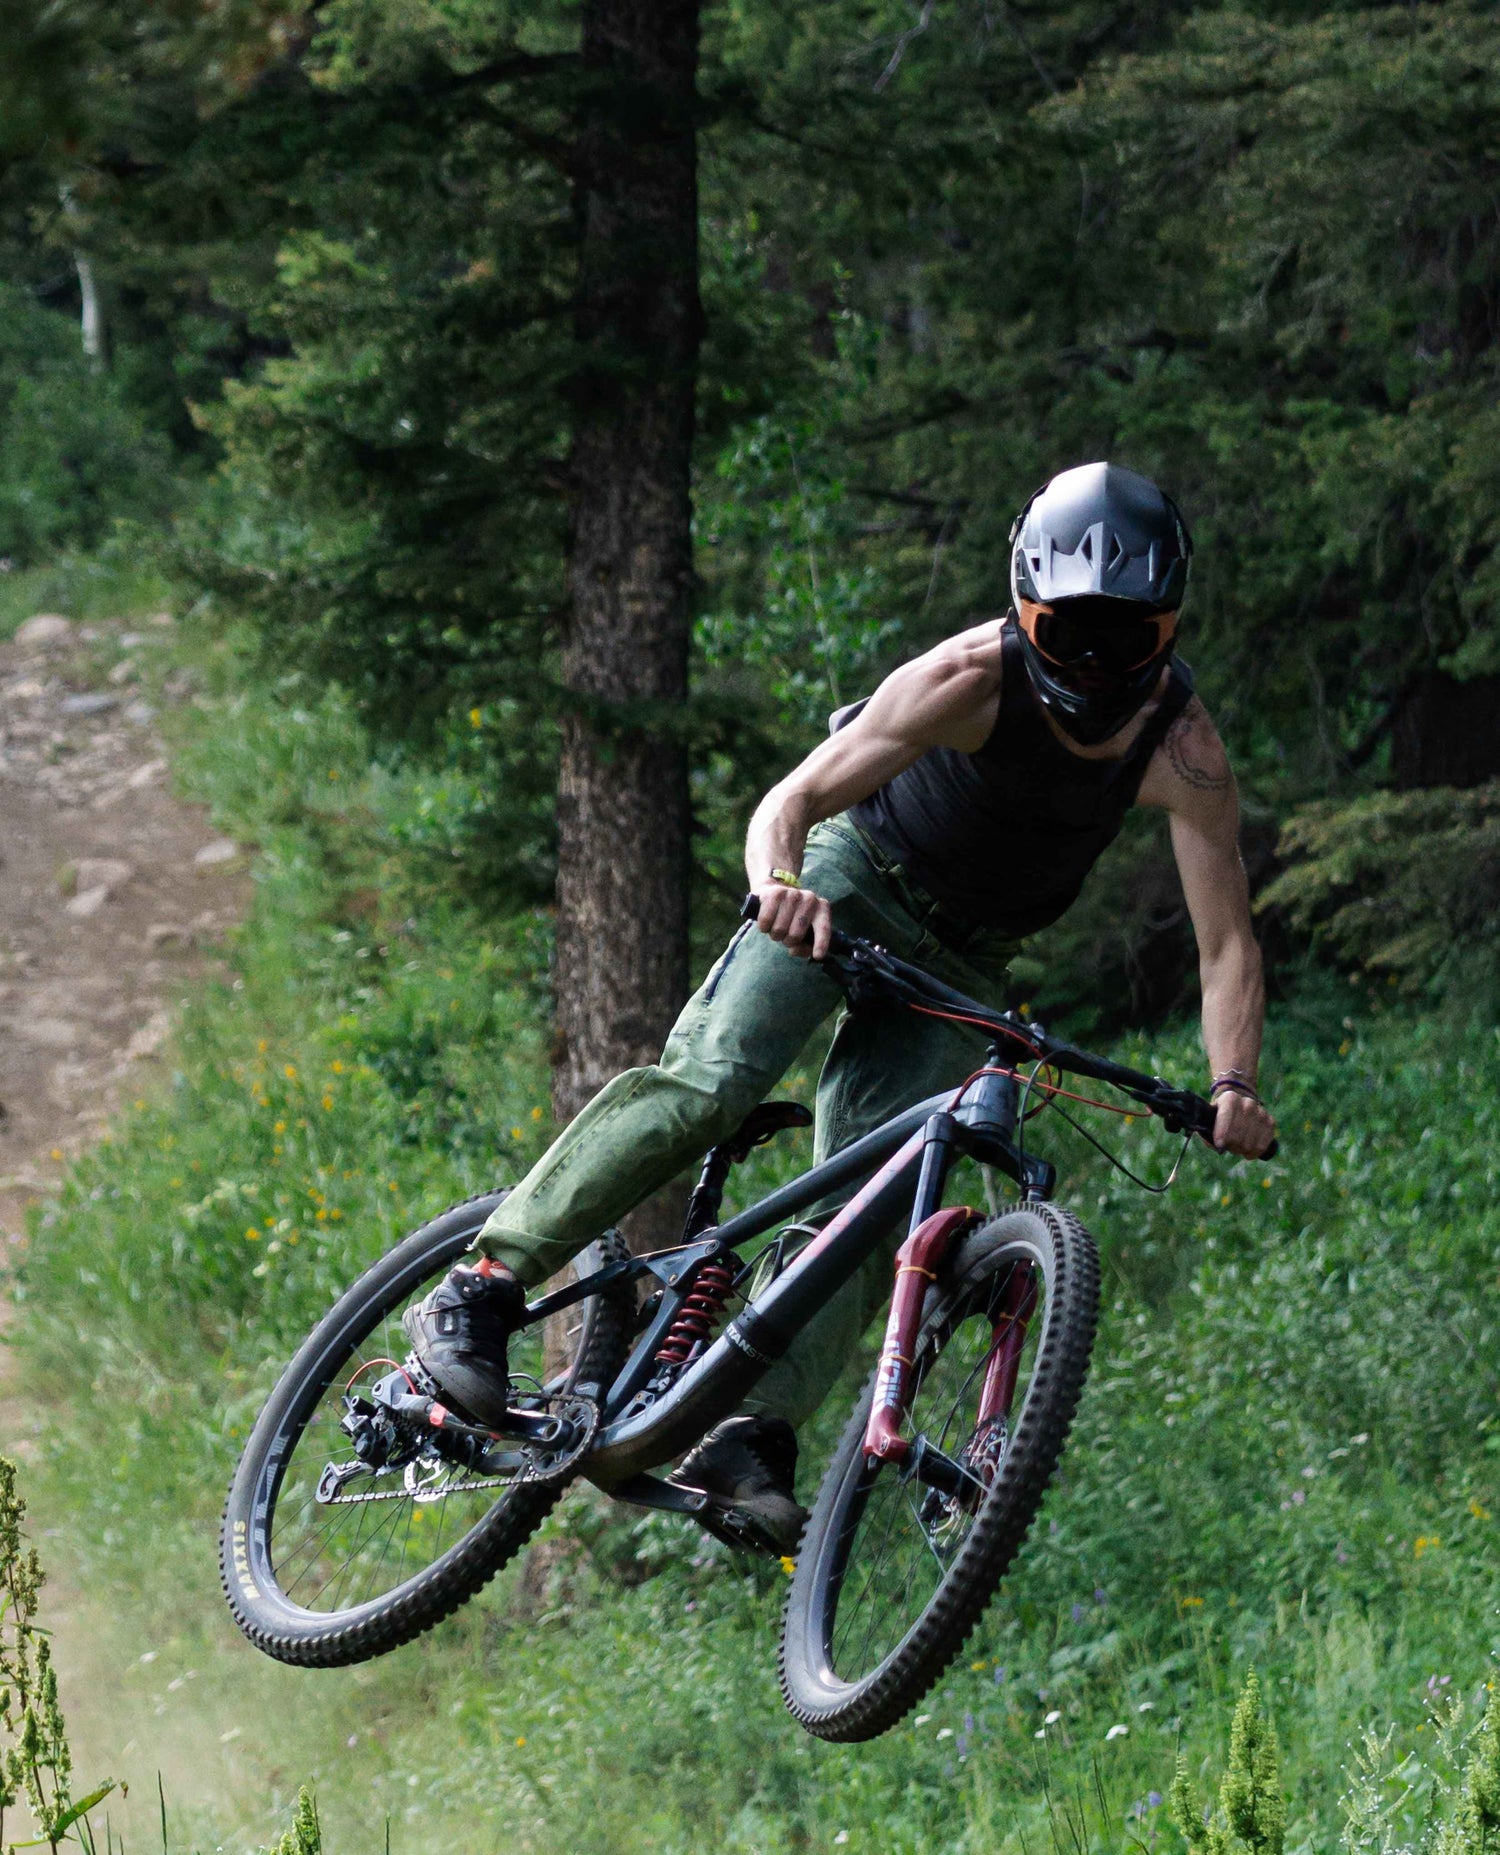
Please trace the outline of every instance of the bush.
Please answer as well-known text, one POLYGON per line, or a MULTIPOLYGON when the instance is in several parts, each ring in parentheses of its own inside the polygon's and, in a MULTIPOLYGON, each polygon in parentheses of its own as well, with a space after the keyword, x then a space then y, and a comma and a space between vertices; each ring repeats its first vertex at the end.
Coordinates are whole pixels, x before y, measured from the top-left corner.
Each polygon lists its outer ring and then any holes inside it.
POLYGON ((1285 826, 1279 849, 1293 864, 1260 895, 1259 908, 1284 910, 1297 928, 1313 933, 1344 964, 1412 990, 1462 999, 1468 1009, 1494 1007, 1500 989, 1500 780, 1468 790, 1443 788, 1372 794, 1350 803, 1324 802, 1303 807, 1285 826))
POLYGON ((118 517, 160 517, 172 502, 170 447, 123 397, 109 374, 94 370, 82 352, 72 319, 40 307, 28 293, 0 283, 0 557, 18 566, 32 565, 67 547, 91 548, 104 540, 118 517))

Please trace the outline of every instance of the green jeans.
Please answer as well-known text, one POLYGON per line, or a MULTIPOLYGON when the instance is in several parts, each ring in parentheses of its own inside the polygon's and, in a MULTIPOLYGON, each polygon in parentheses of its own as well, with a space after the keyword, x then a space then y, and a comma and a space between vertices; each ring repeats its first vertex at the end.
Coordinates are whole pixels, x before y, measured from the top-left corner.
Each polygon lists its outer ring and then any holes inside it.
MULTIPOLYGON (((925 1096, 961 1083, 983 1051, 981 1034, 892 1006, 844 1011, 842 994, 826 974, 745 924, 680 1015, 657 1064, 617 1075, 581 1112, 489 1219, 479 1248, 533 1286, 560 1270, 582 1247, 732 1133, 793 1063, 810 1037, 835 1010, 840 1014, 817 1089, 815 1155, 820 1162, 925 1096)), ((808 841, 802 879, 831 903, 834 922, 847 933, 875 940, 973 997, 996 996, 1017 943, 990 932, 972 936, 959 953, 932 933, 934 904, 844 816, 816 826, 808 841)), ((817 1315, 747 1401, 745 1409, 799 1424, 818 1407, 891 1289, 891 1242, 817 1315)))

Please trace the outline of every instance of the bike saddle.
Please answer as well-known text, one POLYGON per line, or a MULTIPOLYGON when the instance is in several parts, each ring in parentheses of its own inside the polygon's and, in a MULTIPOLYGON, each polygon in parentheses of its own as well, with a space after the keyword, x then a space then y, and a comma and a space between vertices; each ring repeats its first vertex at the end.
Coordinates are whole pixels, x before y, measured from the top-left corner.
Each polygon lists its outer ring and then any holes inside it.
POLYGON ((790 1128, 811 1126, 814 1118, 812 1112, 800 1104, 788 1101, 763 1102, 751 1111, 734 1134, 722 1144, 728 1156, 736 1163, 743 1161, 752 1149, 766 1143, 778 1133, 790 1128))

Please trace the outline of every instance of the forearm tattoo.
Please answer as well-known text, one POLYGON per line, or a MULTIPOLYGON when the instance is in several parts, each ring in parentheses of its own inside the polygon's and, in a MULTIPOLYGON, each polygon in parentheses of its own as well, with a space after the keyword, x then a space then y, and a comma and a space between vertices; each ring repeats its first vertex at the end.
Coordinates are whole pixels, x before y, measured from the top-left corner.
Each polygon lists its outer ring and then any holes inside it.
POLYGON ((1199 726, 1198 704, 1194 703, 1172 724, 1165 738, 1164 747, 1173 770, 1185 784, 1202 791, 1218 791, 1229 787, 1232 777, 1220 745, 1214 737, 1199 726))

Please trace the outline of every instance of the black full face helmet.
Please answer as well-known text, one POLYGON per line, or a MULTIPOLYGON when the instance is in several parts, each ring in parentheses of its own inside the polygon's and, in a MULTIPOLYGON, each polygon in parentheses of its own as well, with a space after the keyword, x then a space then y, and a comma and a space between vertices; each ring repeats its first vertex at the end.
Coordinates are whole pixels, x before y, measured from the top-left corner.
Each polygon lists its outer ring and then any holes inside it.
POLYGON ((1186 592, 1193 545, 1176 504, 1147 477, 1102 461, 1065 470, 1030 498, 1011 530, 1011 589, 1027 673, 1039 701, 1066 734, 1081 745, 1096 745, 1120 730, 1149 700, 1173 647, 1178 613, 1186 592))

